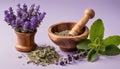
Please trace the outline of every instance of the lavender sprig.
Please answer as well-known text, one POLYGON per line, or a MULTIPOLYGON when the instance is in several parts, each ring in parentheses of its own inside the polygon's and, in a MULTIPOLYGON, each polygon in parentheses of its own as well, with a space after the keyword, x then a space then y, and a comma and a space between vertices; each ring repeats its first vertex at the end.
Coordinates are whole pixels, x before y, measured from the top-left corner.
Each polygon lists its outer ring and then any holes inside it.
POLYGON ((5 10, 4 12, 5 16, 4 20, 9 24, 7 25, 11 25, 13 29, 14 28, 16 31, 23 32, 29 32, 27 33, 34 32, 37 28, 37 26, 38 28, 44 18, 46 14, 44 11, 43 13, 39 11, 40 9, 40 5, 39 5, 35 7, 35 4, 32 4, 29 9, 28 6, 25 4, 23 4, 22 8, 20 4, 17 5, 17 6, 16 15, 14 12, 11 6, 8 10, 5 10))
POLYGON ((71 55, 69 55, 68 53, 67 58, 61 58, 58 64, 62 66, 66 66, 67 64, 71 64, 78 60, 82 57, 88 56, 87 55, 88 51, 84 50, 79 51, 78 53, 78 51, 75 53, 71 55))

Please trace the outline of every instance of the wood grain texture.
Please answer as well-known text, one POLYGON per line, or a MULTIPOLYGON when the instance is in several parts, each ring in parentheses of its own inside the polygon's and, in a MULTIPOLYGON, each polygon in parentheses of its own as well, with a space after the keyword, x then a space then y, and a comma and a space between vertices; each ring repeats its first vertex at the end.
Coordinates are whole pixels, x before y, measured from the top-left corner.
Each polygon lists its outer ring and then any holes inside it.
POLYGON ((60 49, 66 52, 69 52, 77 50, 76 49, 76 44, 80 41, 86 39, 88 37, 89 31, 88 27, 85 26, 82 30, 83 30, 83 33, 79 35, 75 36, 60 36, 53 34, 56 32, 60 32, 66 30, 71 30, 74 26, 75 24, 76 26, 76 22, 60 22, 62 23, 58 23, 53 25, 48 28, 48 34, 50 38, 54 43, 60 47, 60 49))
POLYGON ((36 45, 34 41, 34 37, 36 33, 37 32, 31 33, 25 33, 15 32, 17 36, 17 41, 15 47, 18 51, 24 52, 28 52, 34 50, 36 47, 36 45))
POLYGON ((95 13, 93 9, 89 8, 85 10, 84 15, 80 20, 81 21, 77 22, 77 24, 73 27, 69 33, 69 35, 74 35, 72 36, 78 35, 81 30, 83 29, 89 20, 90 19, 94 17, 95 15, 95 13))

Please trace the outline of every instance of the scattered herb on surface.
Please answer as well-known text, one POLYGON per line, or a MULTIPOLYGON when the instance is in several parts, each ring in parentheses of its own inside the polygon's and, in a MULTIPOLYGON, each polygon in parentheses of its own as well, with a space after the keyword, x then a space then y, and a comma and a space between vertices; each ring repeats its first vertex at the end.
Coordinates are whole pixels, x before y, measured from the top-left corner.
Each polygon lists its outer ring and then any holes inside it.
POLYGON ((69 54, 68 53, 67 58, 60 58, 59 63, 59 65, 64 66, 68 64, 71 64, 78 60, 82 57, 83 57, 87 56, 87 52, 89 51, 83 50, 79 51, 75 51, 77 52, 73 54, 69 54))
POLYGON ((28 63, 33 63, 38 65, 42 65, 45 66, 51 64, 55 64, 59 61, 60 55, 56 52, 54 47, 48 45, 47 47, 45 44, 45 46, 37 48, 36 50, 29 53, 28 54, 29 61, 26 63, 30 64, 28 63))
POLYGON ((103 39, 104 35, 104 25, 101 19, 97 19, 92 25, 90 29, 90 39, 87 39, 78 43, 77 45, 77 49, 82 50, 80 49, 89 50, 88 55, 88 61, 92 62, 96 60, 97 58, 98 60, 98 56, 99 54, 108 56, 112 56, 120 54, 120 49, 118 47, 120 43, 120 36, 116 35, 112 36, 110 36, 107 38, 103 39))
POLYGON ((18 56, 19 60, 20 59, 24 56, 18 56))

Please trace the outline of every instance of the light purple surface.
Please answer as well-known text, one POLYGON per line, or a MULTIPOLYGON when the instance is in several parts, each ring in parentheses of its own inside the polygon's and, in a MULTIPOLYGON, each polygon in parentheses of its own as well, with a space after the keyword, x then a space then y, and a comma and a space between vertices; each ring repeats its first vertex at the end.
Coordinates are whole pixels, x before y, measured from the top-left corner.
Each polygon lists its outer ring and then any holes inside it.
MULTIPOLYGON (((46 11, 47 14, 44 20, 41 25, 38 29, 38 31, 35 37, 35 42, 38 44, 49 44, 55 46, 59 50, 57 46, 49 39, 47 31, 49 26, 50 26, 56 23, 61 22, 68 21, 72 21, 76 22, 80 20, 80 19, 83 15, 84 10, 87 8, 92 8, 94 9, 96 13, 95 17, 88 22, 87 26, 90 28, 90 26, 95 19, 100 18, 103 20, 105 27, 105 37, 107 37, 111 35, 120 35, 120 23, 119 25, 120 19, 120 0, 0 0, 0 32, 1 30, 0 37, 0 69, 120 69, 120 55, 114 56, 113 57, 101 56, 100 57, 98 61, 92 63, 85 60, 79 62, 72 65, 63 66, 51 65, 50 65, 46 67, 38 66, 31 64, 26 64, 26 60, 27 61, 25 58, 19 59, 18 58, 19 54, 20 55, 25 53, 18 52, 14 47, 16 40, 17 39, 13 29, 9 26, 3 21, 4 17, 4 10, 11 6, 12 8, 13 6, 15 10, 17 4, 20 3, 22 4, 25 3, 29 5, 33 4, 34 2, 37 6, 39 4, 41 5, 41 9, 42 11, 46 11)), ((67 54, 64 52, 60 52, 64 55, 67 54)))

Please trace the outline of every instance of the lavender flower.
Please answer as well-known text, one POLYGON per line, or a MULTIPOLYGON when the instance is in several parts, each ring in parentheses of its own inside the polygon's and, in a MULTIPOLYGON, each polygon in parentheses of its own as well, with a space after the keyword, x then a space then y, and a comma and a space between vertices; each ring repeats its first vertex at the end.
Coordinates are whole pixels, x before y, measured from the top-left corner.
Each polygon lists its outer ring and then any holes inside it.
POLYGON ((37 17, 33 16, 35 17, 32 17, 30 21, 31 21, 31 29, 36 29, 34 28, 38 27, 38 21, 37 17))
POLYGON ((13 10, 11 6, 9 9, 11 15, 12 13, 13 15, 13 10))
POLYGON ((30 28, 30 23, 27 21, 26 21, 23 26, 23 29, 26 30, 30 28))
POLYGON ((27 5, 25 3, 23 6, 23 11, 26 12, 27 12, 27 5))
POLYGON ((38 10, 40 10, 40 5, 39 5, 35 7, 35 4, 32 4, 29 9, 28 7, 25 3, 22 8, 20 4, 17 5, 17 11, 15 15, 14 12, 11 6, 8 10, 5 10, 4 12, 5 16, 4 20, 9 24, 7 25, 11 25, 16 31, 23 32, 32 32, 30 31, 34 32, 37 28, 38 26, 39 28, 39 26, 46 14, 45 12, 42 13, 38 10))
POLYGON ((45 18, 46 13, 44 12, 42 13, 38 16, 38 20, 41 20, 39 21, 43 20, 44 16, 45 18))
POLYGON ((18 17, 17 19, 16 17, 16 24, 19 25, 23 25, 24 22, 23 19, 18 17))
POLYGON ((35 5, 36 4, 32 4, 28 12, 29 16, 31 17, 33 13, 35 5))
POLYGON ((20 10, 21 9, 20 4, 17 4, 17 6, 20 10))
POLYGON ((14 29, 17 25, 14 20, 11 22, 11 25, 14 29))

